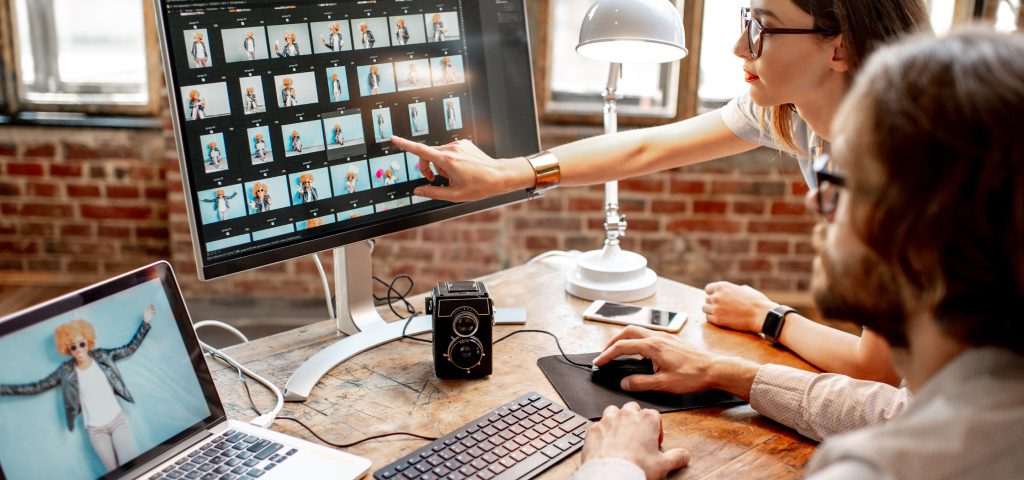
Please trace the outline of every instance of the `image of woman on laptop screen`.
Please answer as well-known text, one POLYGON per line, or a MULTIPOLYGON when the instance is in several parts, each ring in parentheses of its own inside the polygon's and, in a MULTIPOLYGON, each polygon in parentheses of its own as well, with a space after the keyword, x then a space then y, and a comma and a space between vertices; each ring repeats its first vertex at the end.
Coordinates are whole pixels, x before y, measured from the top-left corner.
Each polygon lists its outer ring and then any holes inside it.
POLYGON ((151 327, 150 323, 156 312, 155 306, 151 304, 142 312, 142 321, 128 343, 120 347, 104 348, 97 346, 97 337, 92 324, 85 319, 76 319, 58 326, 54 333, 55 347, 60 354, 69 358, 50 374, 37 382, 13 385, 0 385, 0 395, 34 395, 60 387, 63 399, 63 411, 68 430, 74 432, 77 415, 82 414, 84 428, 96 454, 108 472, 134 458, 138 451, 134 436, 117 397, 131 403, 135 402, 115 362, 130 356, 140 347, 151 327))

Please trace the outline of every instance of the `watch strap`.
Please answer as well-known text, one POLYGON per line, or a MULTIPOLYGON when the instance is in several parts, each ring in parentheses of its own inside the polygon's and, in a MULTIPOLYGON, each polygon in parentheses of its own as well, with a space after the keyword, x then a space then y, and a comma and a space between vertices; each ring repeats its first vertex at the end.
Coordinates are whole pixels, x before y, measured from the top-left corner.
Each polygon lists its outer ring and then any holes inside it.
POLYGON ((779 345, 778 340, 781 334, 785 322, 785 318, 788 314, 796 312, 794 309, 785 305, 779 305, 768 312, 762 327, 762 333, 765 339, 774 345, 779 345))

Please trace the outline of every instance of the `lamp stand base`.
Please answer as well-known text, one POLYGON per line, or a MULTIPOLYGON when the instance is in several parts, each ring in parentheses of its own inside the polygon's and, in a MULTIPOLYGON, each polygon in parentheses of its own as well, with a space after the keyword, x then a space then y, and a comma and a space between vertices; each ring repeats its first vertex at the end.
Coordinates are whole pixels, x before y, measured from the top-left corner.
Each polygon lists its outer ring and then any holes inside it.
POLYGON ((579 257, 576 269, 567 274, 566 291, 572 295, 587 300, 605 300, 619 302, 633 302, 655 295, 657 274, 647 266, 647 260, 641 255, 623 250, 617 243, 601 249, 584 253, 579 257))

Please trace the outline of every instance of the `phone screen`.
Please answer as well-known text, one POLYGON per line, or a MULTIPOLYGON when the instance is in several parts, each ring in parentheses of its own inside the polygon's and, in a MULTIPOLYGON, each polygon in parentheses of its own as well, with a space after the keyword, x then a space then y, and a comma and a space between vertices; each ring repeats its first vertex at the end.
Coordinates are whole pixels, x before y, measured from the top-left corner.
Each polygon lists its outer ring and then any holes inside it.
POLYGON ((626 305, 606 302, 595 313, 596 316, 641 325, 668 326, 676 316, 677 312, 671 312, 630 305, 626 305))

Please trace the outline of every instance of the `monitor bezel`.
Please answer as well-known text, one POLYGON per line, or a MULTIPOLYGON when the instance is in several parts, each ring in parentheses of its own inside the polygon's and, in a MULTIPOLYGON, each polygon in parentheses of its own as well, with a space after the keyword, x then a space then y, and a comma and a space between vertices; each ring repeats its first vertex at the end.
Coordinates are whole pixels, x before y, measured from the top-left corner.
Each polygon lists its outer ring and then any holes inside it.
MULTIPOLYGON (((203 257, 203 247, 199 239, 197 222, 198 214, 195 210, 192 197, 191 172, 187 163, 182 127, 184 112, 176 85, 176 74, 170 53, 171 47, 168 41, 171 34, 165 6, 168 0, 154 0, 158 34, 175 142, 184 189, 186 209, 198 276, 202 280, 211 280, 366 240, 476 213, 530 199, 529 193, 524 190, 504 194, 473 202, 459 203, 432 201, 402 207, 407 214, 392 218, 385 218, 368 225, 358 226, 317 238, 306 239, 291 245, 283 246, 218 262, 206 262, 203 257)), ((527 54, 525 67, 530 76, 528 84, 530 102, 526 106, 531 110, 534 121, 533 145, 516 144, 517 152, 490 152, 500 157, 523 156, 540 150, 540 137, 529 30, 525 0, 517 0, 523 13, 523 41, 527 54)), ((482 35, 474 40, 480 51, 484 51, 482 35)), ((485 84, 470 89, 488 88, 485 84)), ((502 65, 506 71, 510 66, 502 65)))
MULTIPOLYGON (((227 416, 193 327, 191 319, 170 264, 165 261, 159 261, 105 281, 95 284, 0 318, 0 337, 12 334, 73 310, 104 299, 155 279, 160 279, 190 360, 204 395, 210 415, 106 474, 100 478, 114 478, 127 473, 169 452, 177 445, 199 433, 225 421, 227 416)), ((0 465, 0 478, 6 478, 3 471, 0 465)))

